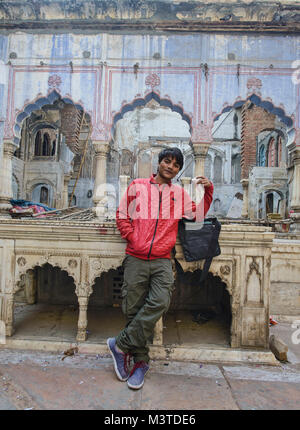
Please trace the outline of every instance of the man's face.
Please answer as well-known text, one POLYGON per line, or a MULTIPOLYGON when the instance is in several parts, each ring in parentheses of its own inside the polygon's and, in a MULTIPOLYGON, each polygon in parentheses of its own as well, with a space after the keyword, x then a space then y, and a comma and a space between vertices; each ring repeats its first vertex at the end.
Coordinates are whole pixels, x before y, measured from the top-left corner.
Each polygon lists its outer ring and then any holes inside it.
POLYGON ((166 179, 164 180, 169 181, 173 179, 178 173, 180 169, 180 166, 176 159, 170 156, 166 156, 168 157, 163 158, 159 164, 158 167, 158 172, 161 178, 166 179))

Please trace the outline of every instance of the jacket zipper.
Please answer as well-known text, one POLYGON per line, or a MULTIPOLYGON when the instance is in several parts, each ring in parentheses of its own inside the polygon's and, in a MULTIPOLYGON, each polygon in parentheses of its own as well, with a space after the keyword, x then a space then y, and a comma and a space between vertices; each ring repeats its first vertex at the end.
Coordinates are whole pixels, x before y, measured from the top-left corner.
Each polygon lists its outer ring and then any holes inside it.
POLYGON ((150 247, 149 252, 147 257, 149 260, 151 252, 154 240, 156 233, 158 223, 159 219, 160 210, 162 197, 162 193, 163 192, 159 191, 159 201, 158 216, 157 218, 154 232, 150 247))

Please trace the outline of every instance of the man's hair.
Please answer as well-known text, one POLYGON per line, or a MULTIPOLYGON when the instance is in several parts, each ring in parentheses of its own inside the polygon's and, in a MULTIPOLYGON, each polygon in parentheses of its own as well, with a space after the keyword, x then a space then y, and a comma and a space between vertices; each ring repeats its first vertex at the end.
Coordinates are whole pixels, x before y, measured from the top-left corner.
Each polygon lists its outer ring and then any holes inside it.
POLYGON ((182 153, 180 149, 175 147, 171 148, 166 148, 161 151, 158 156, 158 162, 160 163, 164 158, 168 157, 175 158, 180 167, 180 171, 182 169, 184 161, 184 158, 182 153))

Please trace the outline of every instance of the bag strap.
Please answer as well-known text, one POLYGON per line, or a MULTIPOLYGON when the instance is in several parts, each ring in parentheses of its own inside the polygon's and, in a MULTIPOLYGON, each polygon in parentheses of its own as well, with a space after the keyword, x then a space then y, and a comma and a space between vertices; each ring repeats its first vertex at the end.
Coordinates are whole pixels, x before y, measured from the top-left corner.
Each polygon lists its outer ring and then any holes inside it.
MULTIPOLYGON (((205 259, 204 265, 202 270, 199 282, 200 284, 204 282, 208 274, 210 266, 212 261, 212 257, 205 259)), ((183 277, 184 273, 184 271, 181 265, 174 255, 175 266, 179 279, 183 277)))
POLYGON ((201 274, 200 279, 200 283, 204 282, 208 274, 211 263, 213 258, 211 257, 206 259, 205 260, 204 265, 201 274))

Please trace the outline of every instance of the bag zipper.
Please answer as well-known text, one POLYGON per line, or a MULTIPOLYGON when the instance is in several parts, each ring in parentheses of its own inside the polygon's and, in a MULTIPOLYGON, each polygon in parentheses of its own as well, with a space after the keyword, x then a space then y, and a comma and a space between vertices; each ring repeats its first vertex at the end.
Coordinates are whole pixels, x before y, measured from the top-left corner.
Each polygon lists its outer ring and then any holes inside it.
POLYGON ((160 210, 162 197, 162 191, 159 191, 159 201, 158 216, 157 218, 154 232, 150 247, 149 252, 147 257, 149 260, 151 252, 154 240, 156 233, 158 223, 159 219, 160 210))

